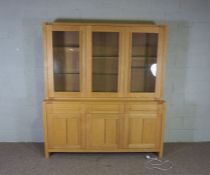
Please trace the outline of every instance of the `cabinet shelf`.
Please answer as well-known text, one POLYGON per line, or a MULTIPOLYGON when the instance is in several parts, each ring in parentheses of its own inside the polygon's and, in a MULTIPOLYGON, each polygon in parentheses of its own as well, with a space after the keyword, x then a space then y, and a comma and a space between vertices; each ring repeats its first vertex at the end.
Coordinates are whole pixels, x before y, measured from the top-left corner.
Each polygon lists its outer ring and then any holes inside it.
POLYGON ((109 75, 117 76, 119 74, 117 73, 93 73, 93 75, 102 75, 111 76, 109 75))
POLYGON ((132 54, 132 58, 156 58, 158 56, 154 55, 135 55, 133 56, 132 54))
POLYGON ((75 52, 79 52, 80 47, 78 46, 55 46, 53 47, 54 51, 64 51, 75 52))
POLYGON ((130 68, 135 69, 147 69, 151 67, 149 66, 133 66, 130 68))
POLYGON ((104 59, 102 58, 107 59, 116 59, 120 57, 118 56, 93 56, 93 59, 104 59))
POLYGON ((79 48, 81 46, 77 45, 53 45, 54 48, 79 48))
POLYGON ((68 75, 71 74, 69 75, 75 74, 79 74, 81 73, 73 72, 71 73, 53 73, 56 75, 68 75))

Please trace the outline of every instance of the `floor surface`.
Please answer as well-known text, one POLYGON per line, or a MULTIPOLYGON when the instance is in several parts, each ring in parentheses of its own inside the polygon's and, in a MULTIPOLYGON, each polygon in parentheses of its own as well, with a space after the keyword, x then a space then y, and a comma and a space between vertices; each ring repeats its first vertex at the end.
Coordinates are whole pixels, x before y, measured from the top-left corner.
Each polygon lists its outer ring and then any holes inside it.
POLYGON ((167 171, 163 171, 156 169, 148 169, 144 166, 148 160, 145 159, 145 153, 53 153, 48 160, 45 160, 43 153, 43 143, 0 143, 0 175, 210 175, 210 142, 205 143, 169 143, 165 144, 164 160, 170 160, 173 164, 173 168, 167 171))

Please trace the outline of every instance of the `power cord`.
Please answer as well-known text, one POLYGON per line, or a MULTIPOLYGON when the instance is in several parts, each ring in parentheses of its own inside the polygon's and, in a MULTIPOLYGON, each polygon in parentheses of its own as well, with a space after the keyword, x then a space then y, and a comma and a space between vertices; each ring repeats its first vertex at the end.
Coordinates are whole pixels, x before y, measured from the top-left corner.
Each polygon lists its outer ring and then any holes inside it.
POLYGON ((167 160, 161 160, 156 157, 151 157, 150 155, 146 155, 145 158, 149 160, 145 163, 145 168, 150 169, 157 169, 163 171, 167 171, 173 168, 173 163, 171 161, 167 160))

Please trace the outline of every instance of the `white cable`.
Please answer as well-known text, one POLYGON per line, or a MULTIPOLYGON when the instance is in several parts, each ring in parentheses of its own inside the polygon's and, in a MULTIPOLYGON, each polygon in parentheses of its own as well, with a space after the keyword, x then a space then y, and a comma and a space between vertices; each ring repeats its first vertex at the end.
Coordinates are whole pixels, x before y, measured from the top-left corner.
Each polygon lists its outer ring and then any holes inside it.
POLYGON ((146 155, 146 159, 148 159, 148 160, 145 164, 145 168, 150 169, 157 169, 163 171, 168 171, 168 170, 173 168, 173 163, 168 160, 161 160, 155 157, 156 158, 153 158, 148 155, 146 155))

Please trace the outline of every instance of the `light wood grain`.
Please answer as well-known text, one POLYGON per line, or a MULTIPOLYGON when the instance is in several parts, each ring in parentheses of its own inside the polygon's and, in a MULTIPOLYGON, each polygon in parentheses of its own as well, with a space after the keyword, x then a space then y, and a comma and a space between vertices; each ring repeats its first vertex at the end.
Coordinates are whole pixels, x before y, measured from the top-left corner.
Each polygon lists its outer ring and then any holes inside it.
POLYGON ((48 141, 49 143, 48 134, 48 127, 47 112, 47 108, 48 108, 45 101, 42 103, 43 120, 44 136, 44 154, 46 159, 50 158, 49 157, 49 153, 48 148, 49 147, 48 144, 49 146, 48 141))
MULTIPOLYGON (((152 24, 126 24, 104 23, 46 23, 43 28, 45 53, 44 55, 45 75, 45 100, 43 103, 43 114, 45 149, 45 157, 48 158, 50 152, 155 152, 159 153, 159 157, 163 158, 164 127, 165 129, 165 103, 163 100, 163 87, 165 70, 166 54, 166 27, 152 24), (58 92, 54 90, 53 53, 53 43, 52 31, 75 31, 79 32, 79 40, 80 76, 79 80, 80 84, 80 92, 58 92), (93 81, 92 72, 93 71, 92 58, 92 32, 115 32, 119 33, 118 68, 117 92, 93 92, 92 81, 93 81), (155 88, 155 92, 131 92, 131 75, 131 71, 132 33, 154 33, 158 35, 157 61, 158 67, 155 88)), ((109 66, 106 71, 113 73, 111 57, 110 60, 103 62, 109 66)), ((106 67, 102 65, 95 66, 95 71, 102 72, 106 67)), ((100 51, 104 43, 98 41, 101 46, 96 46, 96 52, 100 51)), ((112 47, 107 47, 106 51, 112 53, 112 47)), ((139 81, 140 77, 136 77, 134 81, 139 81)), ((135 52, 142 47, 134 48, 135 52)), ((65 48, 60 50, 64 52, 65 48)), ((96 86, 100 86, 99 82, 96 86)))

